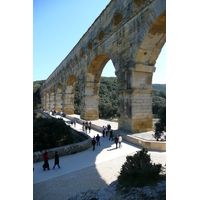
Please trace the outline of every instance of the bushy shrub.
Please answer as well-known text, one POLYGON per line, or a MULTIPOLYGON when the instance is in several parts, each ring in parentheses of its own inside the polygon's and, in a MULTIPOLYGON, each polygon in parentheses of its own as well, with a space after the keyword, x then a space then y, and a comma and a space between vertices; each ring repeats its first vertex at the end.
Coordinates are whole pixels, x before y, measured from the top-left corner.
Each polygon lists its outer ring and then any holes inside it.
POLYGON ((143 148, 140 152, 139 150, 135 155, 126 157, 126 161, 122 166, 120 173, 118 177, 118 186, 119 188, 126 187, 124 188, 135 187, 142 187, 151 183, 158 180, 159 176, 159 174, 161 171, 161 164, 157 164, 157 165, 151 163, 150 155, 146 154, 149 152, 147 150, 143 148))
POLYGON ((161 119, 155 124, 156 128, 156 135, 159 131, 160 134, 162 131, 166 131, 166 106, 164 106, 161 110, 160 108, 159 116, 157 116, 161 119))
POLYGON ((73 133, 72 135, 71 130, 69 126, 66 126, 65 122, 61 119, 57 119, 51 118, 53 119, 41 118, 37 118, 33 120, 33 151, 40 151, 46 149, 57 147, 63 145, 71 144, 74 143, 75 139, 73 133))

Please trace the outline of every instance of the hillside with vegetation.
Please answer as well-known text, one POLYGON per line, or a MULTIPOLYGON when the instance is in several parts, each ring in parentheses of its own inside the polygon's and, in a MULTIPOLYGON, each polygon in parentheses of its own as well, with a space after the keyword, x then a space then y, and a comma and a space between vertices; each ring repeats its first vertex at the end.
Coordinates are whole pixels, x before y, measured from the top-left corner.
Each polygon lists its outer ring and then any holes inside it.
MULTIPOLYGON (((117 78, 115 77, 101 77, 100 81, 99 96, 99 117, 105 119, 111 119, 116 117, 118 113, 117 103, 118 101, 118 96, 117 92, 118 88, 117 83, 117 78)), ((152 110, 154 117, 155 118, 159 118, 166 122, 166 84, 152 84, 152 90, 153 88, 152 97, 152 101, 153 107, 152 105, 152 110)), ((41 102, 40 98, 39 89, 42 84, 44 80, 40 81, 37 81, 33 82, 33 108, 36 109, 37 105, 41 102)), ((74 104, 74 113, 76 114, 80 114, 80 105, 81 99, 79 91, 79 86, 78 83, 75 91, 74 104)))
POLYGON ((34 81, 33 84, 33 110, 36 110, 38 105, 41 104, 40 91, 39 93, 41 85, 43 84, 45 80, 40 80, 42 81, 34 81))

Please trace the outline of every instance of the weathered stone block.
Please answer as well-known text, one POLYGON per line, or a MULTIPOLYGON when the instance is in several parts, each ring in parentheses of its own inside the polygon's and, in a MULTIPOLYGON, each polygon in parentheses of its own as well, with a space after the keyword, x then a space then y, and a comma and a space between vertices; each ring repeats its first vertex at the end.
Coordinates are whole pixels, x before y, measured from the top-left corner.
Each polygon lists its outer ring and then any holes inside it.
POLYGON ((79 81, 81 101, 81 119, 99 119, 98 106, 98 94, 100 83, 100 79, 102 71, 107 62, 111 59, 115 66, 119 92, 119 109, 120 115, 119 124, 119 128, 130 130, 134 132, 151 129, 152 117, 148 117, 148 114, 152 114, 152 77, 155 70, 154 66, 157 58, 166 40, 166 0, 150 0, 146 1, 142 0, 130 0, 122 1, 120 0, 111 1, 100 15, 82 37, 71 51, 54 71, 47 79, 41 88, 42 104, 47 109, 55 108, 60 110, 62 103, 65 112, 69 114, 73 114, 74 102, 74 93, 77 82, 79 81), (139 116, 138 113, 144 114, 143 118, 139 117, 136 121, 134 116, 139 116), (63 97, 58 96, 61 92, 63 97))

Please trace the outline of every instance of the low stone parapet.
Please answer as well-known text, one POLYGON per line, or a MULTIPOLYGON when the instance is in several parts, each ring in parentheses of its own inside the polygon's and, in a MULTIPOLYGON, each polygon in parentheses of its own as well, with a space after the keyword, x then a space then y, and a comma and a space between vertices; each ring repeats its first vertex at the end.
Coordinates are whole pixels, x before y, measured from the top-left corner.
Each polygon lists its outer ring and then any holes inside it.
MULTIPOLYGON (((114 137, 117 133, 117 135, 121 135, 123 139, 124 140, 133 144, 137 145, 141 147, 146 148, 149 150, 155 150, 162 151, 166 151, 166 141, 156 141, 155 139, 151 139, 150 137, 147 139, 143 136, 144 137, 140 136, 141 137, 137 136, 140 134, 131 134, 125 133, 121 130, 122 131, 118 130, 117 130, 113 132, 114 137)), ((151 132, 147 133, 149 132, 143 132, 146 133, 151 134, 151 132)))
POLYGON ((166 142, 164 141, 150 141, 143 139, 135 137, 133 136, 135 135, 127 135, 126 138, 126 140, 133 143, 148 149, 149 150, 153 150, 166 151, 166 142))
MULTIPOLYGON (((55 158, 55 152, 57 151, 60 157, 63 156, 72 154, 86 150, 91 147, 91 138, 86 134, 82 132, 77 131, 73 129, 72 130, 73 132, 77 132, 74 134, 78 134, 85 138, 85 141, 84 141, 77 143, 69 145, 67 145, 50 149, 47 149, 49 159, 51 159, 55 158)), ((43 161, 43 155, 44 151, 42 152, 38 151, 33 153, 33 163, 34 163, 38 162, 43 161)))

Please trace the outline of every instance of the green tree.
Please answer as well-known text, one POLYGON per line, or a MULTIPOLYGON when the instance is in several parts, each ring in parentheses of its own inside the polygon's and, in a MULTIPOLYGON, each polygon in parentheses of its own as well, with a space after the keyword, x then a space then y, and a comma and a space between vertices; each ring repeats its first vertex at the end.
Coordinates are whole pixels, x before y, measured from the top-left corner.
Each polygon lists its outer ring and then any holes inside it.
POLYGON ((53 119, 41 118, 37 118, 33 120, 33 151, 40 151, 46 149, 57 147, 63 145, 71 144, 75 142, 74 136, 71 132, 71 130, 69 126, 66 126, 65 122, 61 119, 57 119, 51 118, 53 119))
POLYGON ((156 133, 158 132, 161 133, 162 131, 166 131, 166 106, 165 106, 161 108, 158 114, 159 120, 155 125, 156 127, 156 131, 155 129, 156 133))
POLYGON ((159 176, 159 174, 161 171, 161 164, 156 165, 151 163, 150 155, 146 154, 149 152, 144 148, 140 151, 138 151, 135 155, 126 157, 126 161, 122 166, 121 171, 120 169, 120 174, 118 177, 118 187, 120 188, 125 187, 129 188, 130 187, 142 187, 158 180, 159 176))

